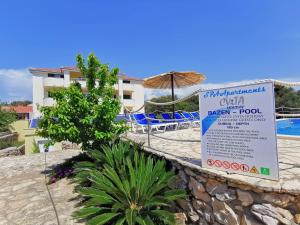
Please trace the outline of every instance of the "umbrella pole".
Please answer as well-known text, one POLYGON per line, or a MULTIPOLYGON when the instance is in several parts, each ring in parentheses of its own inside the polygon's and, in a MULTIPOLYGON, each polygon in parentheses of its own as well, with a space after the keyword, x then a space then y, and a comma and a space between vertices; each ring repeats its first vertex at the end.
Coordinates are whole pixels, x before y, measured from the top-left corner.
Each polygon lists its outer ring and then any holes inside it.
MULTIPOLYGON (((171 83, 172 97, 172 101, 176 100, 175 99, 174 92, 174 76, 175 75, 171 74, 171 83)), ((173 118, 174 120, 175 118, 175 104, 172 104, 173 118)))

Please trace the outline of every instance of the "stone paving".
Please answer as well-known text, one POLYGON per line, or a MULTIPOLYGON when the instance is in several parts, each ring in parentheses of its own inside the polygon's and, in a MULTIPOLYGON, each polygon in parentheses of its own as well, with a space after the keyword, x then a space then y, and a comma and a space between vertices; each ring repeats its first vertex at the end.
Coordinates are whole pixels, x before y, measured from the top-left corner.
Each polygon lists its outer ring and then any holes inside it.
MULTIPOLYGON (((5 157, 0 159, 0 225, 57 225, 55 214, 45 185, 44 168, 44 154, 37 154, 28 156, 5 157)), ((74 198, 77 196, 73 192, 73 184, 70 184, 67 179, 62 179, 56 183, 49 185, 50 191, 57 209, 61 225, 78 225, 81 224, 76 222, 72 219, 71 215, 77 202, 74 198)), ((66 151, 60 151, 47 153, 47 160, 48 170, 53 165, 61 163, 66 159, 78 154, 79 151, 70 150, 66 151)))
POLYGON ((189 167, 214 176, 223 178, 236 183, 249 185, 259 189, 267 191, 286 192, 294 194, 300 194, 300 141, 296 140, 288 140, 278 139, 279 164, 280 172, 280 181, 274 181, 236 174, 230 174, 225 172, 212 169, 201 168, 201 155, 200 130, 196 128, 194 129, 185 129, 174 131, 168 131, 164 133, 160 132, 152 133, 150 140, 151 147, 148 146, 148 135, 136 132, 127 132, 127 138, 134 140, 137 142, 144 143, 145 150, 179 162, 179 163, 189 167), (189 143, 185 141, 189 139, 189 143))

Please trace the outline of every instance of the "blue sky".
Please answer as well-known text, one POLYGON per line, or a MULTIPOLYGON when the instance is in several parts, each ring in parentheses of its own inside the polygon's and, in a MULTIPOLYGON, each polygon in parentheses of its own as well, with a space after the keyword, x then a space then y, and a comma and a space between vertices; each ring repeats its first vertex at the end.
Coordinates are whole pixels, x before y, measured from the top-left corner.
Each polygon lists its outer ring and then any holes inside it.
POLYGON ((30 75, 25 68, 32 67, 56 67, 70 65, 74 65, 76 53, 87 54, 92 51, 104 62, 119 67, 121 71, 131 76, 145 77, 172 70, 193 70, 204 73, 207 77, 206 83, 217 83, 264 78, 274 78, 292 80, 300 80, 300 1, 254 0, 249 1, 231 0, 217 0, 205 1, 197 0, 181 1, 177 0, 151 1, 132 0, 124 1, 94 1, 90 0, 40 1, 24 0, 16 1, 1 1, 0 10, 0 74, 1 78, 0 87, 0 100, 5 101, 20 99, 31 99, 31 86, 30 75))

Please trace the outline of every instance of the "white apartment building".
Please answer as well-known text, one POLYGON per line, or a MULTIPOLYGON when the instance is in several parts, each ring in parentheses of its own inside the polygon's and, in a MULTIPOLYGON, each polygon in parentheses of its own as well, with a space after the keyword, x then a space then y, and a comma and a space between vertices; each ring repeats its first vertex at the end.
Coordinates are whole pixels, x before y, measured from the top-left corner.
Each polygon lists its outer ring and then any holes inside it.
MULTIPOLYGON (((64 88, 69 86, 72 82, 77 81, 80 83, 83 90, 86 90, 86 82, 84 78, 80 72, 76 67, 63 67, 59 68, 32 68, 29 70, 33 76, 32 78, 33 86, 33 118, 37 118, 41 115, 38 109, 38 106, 50 106, 55 104, 54 100, 51 97, 50 90, 60 88, 64 88)), ((143 80, 141 79, 130 77, 123 74, 118 74, 119 80, 115 87, 116 94, 120 99, 122 106, 120 114, 123 114, 126 108, 131 111, 137 110, 144 105, 144 91, 143 80)), ((140 111, 143 112, 143 109, 140 111)))

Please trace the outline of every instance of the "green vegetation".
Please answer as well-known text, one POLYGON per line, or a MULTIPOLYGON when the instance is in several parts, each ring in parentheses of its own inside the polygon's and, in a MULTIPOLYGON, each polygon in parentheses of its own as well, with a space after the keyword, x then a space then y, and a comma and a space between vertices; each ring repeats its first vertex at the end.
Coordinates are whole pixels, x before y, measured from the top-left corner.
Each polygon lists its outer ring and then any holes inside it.
POLYGON ((15 120, 16 122, 16 114, 13 112, 8 112, 0 109, 0 132, 6 131, 9 130, 10 124, 14 122, 15 120))
POLYGON ((120 135, 128 129, 124 121, 116 122, 116 118, 120 111, 120 100, 114 98, 114 92, 113 85, 117 83, 118 79, 117 75, 118 69, 109 70, 108 65, 100 63, 94 54, 90 54, 85 62, 81 55, 77 55, 77 66, 86 78, 88 93, 83 92, 79 83, 73 83, 69 88, 53 91, 52 95, 56 102, 55 106, 41 108, 42 118, 39 124, 38 135, 50 139, 50 144, 65 140, 82 145, 84 152, 76 158, 64 165, 60 165, 53 170, 52 176, 49 182, 52 183, 64 177, 72 177, 76 185, 75 190, 83 196, 82 208, 73 215, 79 219, 83 219, 89 224, 125 225, 148 224, 174 224, 174 215, 170 212, 170 206, 174 200, 185 196, 184 190, 170 190, 168 187, 176 175, 168 170, 163 160, 157 160, 150 156, 146 157, 141 151, 141 146, 134 143, 121 140, 120 135))
POLYGON ((19 105, 26 106, 32 103, 33 102, 29 100, 26 100, 22 101, 13 101, 9 103, 7 102, 0 102, 0 106, 14 106, 19 105))
MULTIPOLYGON (((155 161, 151 156, 146 157, 138 151, 131 151, 131 145, 127 143, 120 143, 110 148, 105 146, 103 155, 98 157, 99 161, 103 160, 102 169, 97 169, 91 163, 85 171, 91 185, 87 187, 80 187, 78 190, 81 195, 85 197, 83 204, 85 206, 75 213, 74 216, 79 219, 86 219, 88 224, 116 224, 120 225, 149 224, 175 224, 174 214, 170 213, 168 210, 174 200, 185 197, 185 192, 182 190, 169 190, 168 186, 175 178, 174 173, 166 171, 165 161, 159 160, 155 161)), ((82 174, 76 178, 83 179, 82 174)))
POLYGON ((276 88, 275 86, 275 93, 276 107, 285 107, 296 108, 300 108, 300 91, 296 91, 296 90, 292 88, 282 87, 277 86, 276 88))
POLYGON ((32 152, 33 154, 40 153, 40 150, 38 144, 37 145, 36 141, 33 140, 32 144, 33 142, 32 152))
POLYGON ((0 150, 3 149, 11 147, 18 147, 24 144, 25 143, 24 141, 8 140, 1 140, 0 145, 0 150))
POLYGON ((120 111, 120 100, 114 98, 114 92, 113 85, 117 83, 118 79, 118 68, 110 70, 108 65, 100 63, 94 54, 90 54, 87 59, 87 64, 80 54, 77 57, 77 66, 82 74, 87 80, 87 85, 88 93, 83 92, 79 83, 74 83, 68 88, 61 90, 55 90, 52 94, 57 104, 54 106, 49 106, 41 107, 41 111, 43 116, 39 124, 39 129, 38 134, 43 137, 48 138, 54 143, 66 140, 78 144, 82 144, 83 150, 95 149, 104 144, 106 144, 112 140, 119 138, 119 135, 127 129, 125 122, 115 122, 116 117, 120 111))
MULTIPOLYGON (((296 91, 296 90, 292 88, 282 87, 276 86, 275 89, 275 95, 276 107, 283 107, 300 108, 300 91, 296 91)), ((198 96, 194 96, 191 98, 186 100, 186 101, 175 104, 175 110, 178 111, 182 110, 183 111, 190 111, 188 112, 200 110, 199 109, 199 101, 198 96)), ((157 111, 162 112, 171 112, 172 110, 172 105, 168 106, 159 106, 148 104, 146 102, 145 108, 146 112, 153 112, 157 111)), ((152 98, 151 101, 156 102, 167 102, 172 101, 172 99, 170 95, 168 96, 163 96, 152 98)), ((174 99, 178 99, 177 95, 174 99)))
MULTIPOLYGON (((199 97, 197 96, 193 96, 193 97, 177 104, 175 104, 175 110, 178 111, 182 110, 183 111, 189 111, 187 112, 198 111, 199 109, 199 97)), ((145 111, 148 112, 153 112, 157 111, 162 112, 171 112, 172 110, 172 105, 166 106, 159 106, 148 104, 146 103, 145 107, 145 111)), ((156 102, 167 102, 172 101, 172 99, 171 95, 167 95, 169 96, 163 96, 152 98, 151 101, 156 102)), ((178 99, 177 95, 176 97, 175 95, 175 100, 178 99)))

